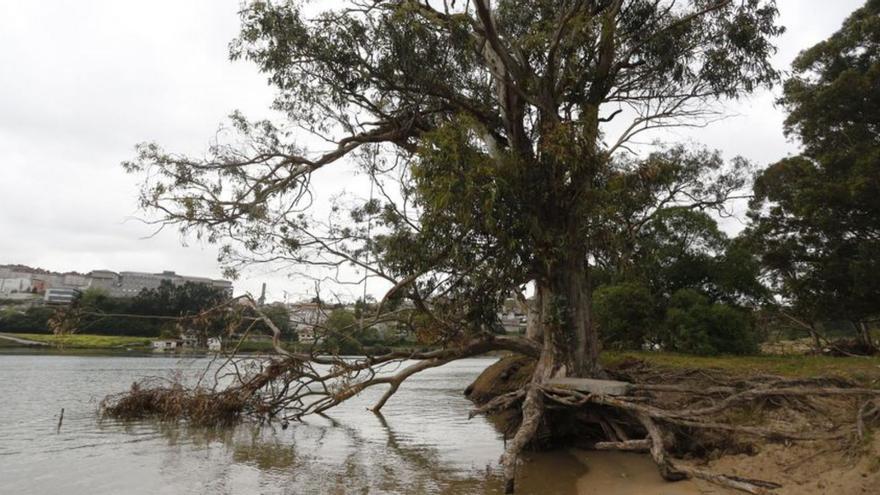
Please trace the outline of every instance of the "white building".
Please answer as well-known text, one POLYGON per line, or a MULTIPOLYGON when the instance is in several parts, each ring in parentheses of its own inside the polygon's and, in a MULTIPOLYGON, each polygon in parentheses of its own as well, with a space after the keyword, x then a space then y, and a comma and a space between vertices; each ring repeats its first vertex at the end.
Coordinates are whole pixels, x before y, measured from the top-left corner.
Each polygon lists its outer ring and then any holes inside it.
POLYGON ((208 349, 213 352, 218 352, 222 351, 222 339, 218 337, 212 337, 207 340, 208 349))
MULTIPOLYGON (((500 311, 496 314, 506 334, 524 334, 527 328, 528 317, 523 308, 514 297, 507 297, 504 301, 500 311)), ((531 306, 535 302, 531 300, 526 303, 531 306)))
POLYGON ((326 321, 328 316, 326 312, 319 303, 295 303, 288 306, 291 327, 297 335, 299 342, 308 343, 318 343, 323 339, 320 327, 326 321))
POLYGON ((175 339, 164 339, 160 340, 156 340, 152 342, 153 349, 158 351, 171 350, 177 349, 180 345, 179 341, 175 339))
POLYGON ((8 294, 28 292, 31 290, 31 281, 30 277, 18 276, 14 278, 0 278, 0 294, 8 294))
POLYGON ((59 305, 65 305, 70 304, 77 298, 80 293, 79 289, 71 288, 48 288, 44 294, 44 301, 46 304, 59 305))

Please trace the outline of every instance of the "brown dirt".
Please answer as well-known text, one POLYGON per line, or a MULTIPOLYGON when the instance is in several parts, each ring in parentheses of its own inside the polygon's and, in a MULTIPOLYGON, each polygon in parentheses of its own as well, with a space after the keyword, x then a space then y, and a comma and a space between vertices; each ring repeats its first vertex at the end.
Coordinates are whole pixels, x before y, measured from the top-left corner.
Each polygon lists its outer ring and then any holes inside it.
MULTIPOLYGON (((534 359, 518 355, 511 355, 501 359, 484 370, 477 378, 465 391, 465 396, 480 406, 497 396, 517 390, 526 384, 530 378, 534 367, 534 359)), ((508 409, 492 415, 488 417, 498 431, 506 435, 514 435, 521 419, 521 415, 518 409, 508 409)))
POLYGON ((465 395, 477 404, 484 404, 496 396, 516 390, 525 385, 530 378, 534 367, 534 359, 518 355, 510 355, 502 358, 483 371, 477 378, 465 391, 465 395))

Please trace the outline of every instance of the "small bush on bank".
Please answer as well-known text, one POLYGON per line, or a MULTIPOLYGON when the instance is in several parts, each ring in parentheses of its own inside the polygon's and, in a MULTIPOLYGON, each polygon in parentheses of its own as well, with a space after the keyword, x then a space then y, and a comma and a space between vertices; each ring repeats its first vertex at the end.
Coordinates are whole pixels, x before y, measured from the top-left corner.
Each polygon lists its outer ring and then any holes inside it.
POLYGON ((656 336, 656 331, 660 324, 656 302, 647 288, 635 283, 624 283, 620 284, 602 286, 594 292, 594 313, 605 348, 617 350, 632 349, 641 349, 645 343, 653 340, 656 336))

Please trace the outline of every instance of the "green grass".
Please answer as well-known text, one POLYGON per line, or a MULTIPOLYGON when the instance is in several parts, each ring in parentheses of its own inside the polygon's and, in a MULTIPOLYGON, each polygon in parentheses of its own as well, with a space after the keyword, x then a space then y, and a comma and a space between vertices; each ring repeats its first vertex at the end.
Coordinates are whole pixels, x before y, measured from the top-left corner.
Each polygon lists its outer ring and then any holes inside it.
POLYGON ((770 374, 793 377, 837 376, 854 380, 869 386, 880 386, 880 357, 838 357, 793 355, 787 356, 723 356, 707 357, 655 352, 605 352, 602 357, 606 365, 613 365, 629 359, 639 359, 658 366, 674 368, 711 368, 729 371, 736 374, 770 374))
MULTIPOLYGON (((268 353, 274 351, 272 342, 268 341, 254 341, 248 340, 241 343, 238 349, 239 352, 248 353, 268 353)), ((237 341, 225 342, 225 344, 229 347, 228 351, 237 344, 237 341)), ((291 345, 282 342, 282 347, 288 350, 294 350, 291 345)))
POLYGON ((14 334, 14 336, 24 339, 47 343, 57 347, 85 349, 106 349, 132 347, 146 347, 150 346, 153 339, 144 337, 115 336, 101 335, 77 334, 70 334, 58 336, 50 334, 14 334))

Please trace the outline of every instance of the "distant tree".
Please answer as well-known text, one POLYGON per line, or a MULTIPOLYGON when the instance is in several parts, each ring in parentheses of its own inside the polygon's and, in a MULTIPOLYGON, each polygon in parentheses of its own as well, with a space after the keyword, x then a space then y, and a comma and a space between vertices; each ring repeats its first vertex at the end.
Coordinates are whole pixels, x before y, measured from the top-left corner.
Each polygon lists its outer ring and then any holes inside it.
POLYGON ((135 314, 165 316, 187 316, 196 314, 220 305, 229 298, 222 289, 205 284, 190 282, 186 282, 182 284, 175 284, 167 280, 163 280, 157 289, 144 289, 132 300, 131 309, 135 314))
POLYGON ((320 345, 321 348, 336 353, 349 355, 354 354, 361 354, 363 351, 360 339, 360 329, 358 325, 358 321, 353 312, 343 309, 334 309, 328 316, 326 322, 322 325, 325 329, 323 331, 323 339, 320 345))
MULTIPOLYGON (((261 307, 261 310, 265 316, 269 318, 273 323, 281 332, 284 337, 291 338, 295 336, 290 323, 290 315, 287 306, 281 303, 273 303, 261 307)), ((260 321, 261 328, 257 329, 265 333, 271 333, 271 331, 260 321)))
POLYGON ((661 311, 652 293, 648 288, 633 282, 611 285, 605 285, 598 288, 594 295, 594 308, 597 324, 603 337, 603 344, 610 349, 640 349, 647 343, 655 339, 662 322, 660 315, 661 311))
POLYGON ((661 342, 665 350, 706 355, 729 354, 749 354, 758 352, 758 345, 751 313, 720 303, 713 303, 705 296, 694 290, 682 289, 671 296, 664 324, 664 335, 661 342))
POLYGON ((826 40, 802 52, 794 62, 794 75, 786 81, 781 102, 790 113, 785 123, 787 134, 799 138, 803 145, 802 154, 776 162, 757 177, 751 209, 753 222, 748 234, 774 289, 800 318, 810 321, 845 319, 852 321, 863 344, 870 349, 876 347, 868 330, 868 320, 880 314, 880 238, 880 0, 870 0, 846 20, 841 29, 826 40))
POLYGON ((49 326, 48 322, 55 312, 54 308, 42 306, 33 306, 24 310, 12 309, 7 309, 0 312, 0 331, 8 332, 31 333, 45 333, 49 332, 49 326))
POLYGON ((81 292, 77 297, 75 304, 80 307, 95 310, 106 310, 110 299, 109 292, 101 288, 90 287, 81 292))
POLYGON ((725 236, 718 231, 717 223, 709 214, 729 215, 730 200, 743 197, 752 165, 739 157, 728 163, 722 160, 718 152, 677 146, 652 153, 644 158, 617 158, 612 165, 596 224, 591 226, 593 235, 590 241, 593 245, 598 267, 607 272, 613 272, 616 279, 625 279, 640 261, 658 256, 671 255, 679 258, 681 253, 712 254, 719 252, 725 236), (674 244, 662 253, 656 252, 657 248, 666 244, 674 244), (678 228, 685 228, 687 232, 677 233, 678 228), (661 237, 654 240, 655 233, 661 237))
MULTIPOLYGON (((626 255, 619 251, 611 253, 614 263, 604 264, 605 270, 596 277, 595 311, 605 345, 610 348, 638 349, 647 344, 669 343, 663 321, 672 309, 672 300, 679 291, 689 291, 698 294, 710 304, 746 313, 766 300, 766 290, 759 280, 760 270, 758 261, 739 239, 732 240, 719 230, 717 221, 705 211, 693 206, 668 206, 654 209, 629 238, 626 255)), ((715 346, 707 345, 700 348, 696 346, 678 346, 681 352, 711 353, 715 346)), ((717 206, 724 207, 723 199, 717 206)), ((716 352, 733 352, 720 349, 716 352)))

